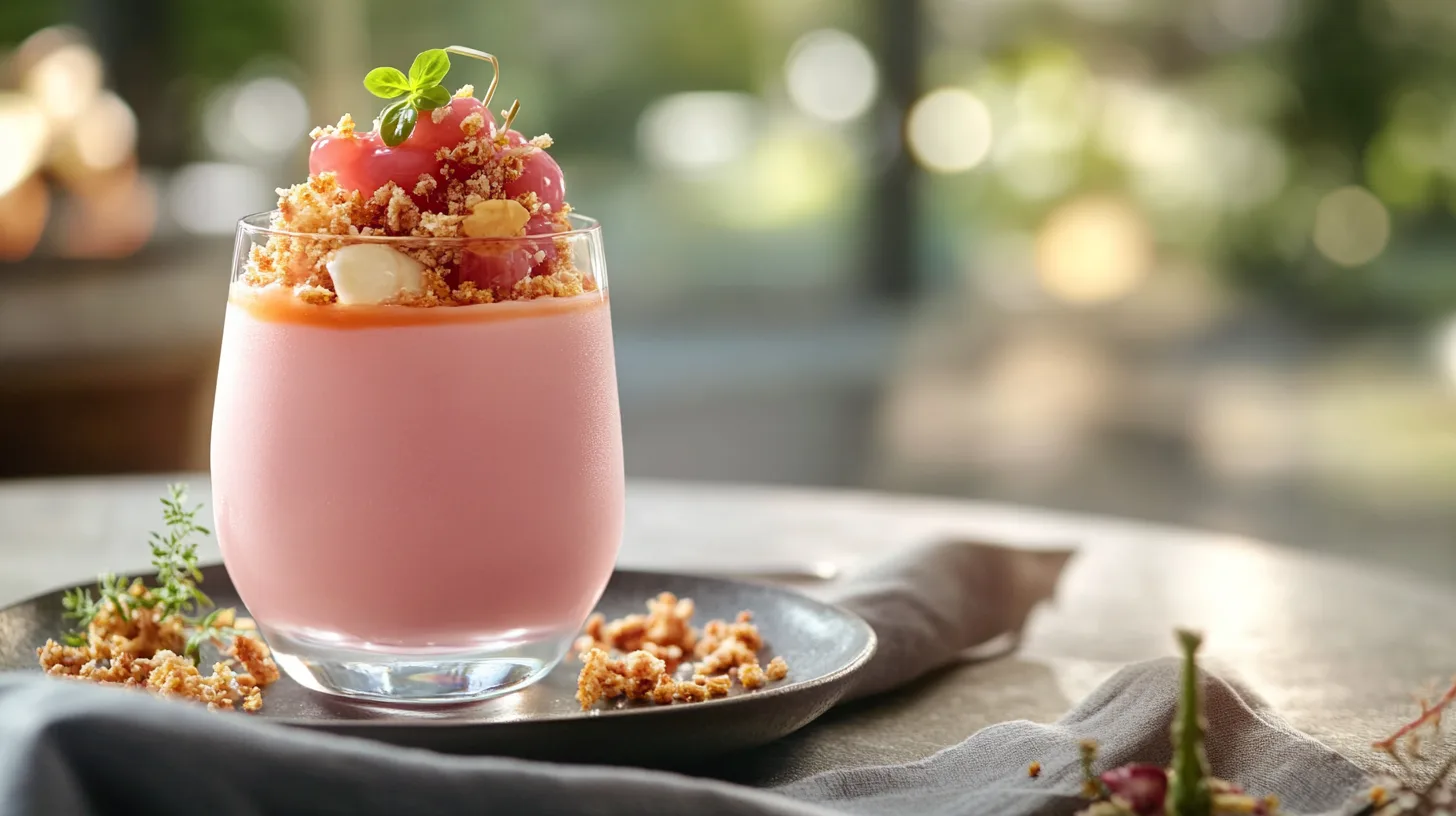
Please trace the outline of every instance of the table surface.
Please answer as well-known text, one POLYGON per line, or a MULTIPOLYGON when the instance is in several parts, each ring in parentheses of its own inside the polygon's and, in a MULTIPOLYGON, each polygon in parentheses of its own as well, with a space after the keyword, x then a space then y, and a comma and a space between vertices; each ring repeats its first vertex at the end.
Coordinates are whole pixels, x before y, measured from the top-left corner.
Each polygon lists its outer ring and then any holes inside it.
MULTIPOLYGON (((706 484, 631 482, 621 566, 687 570, 781 562, 786 552, 798 559, 831 561, 847 569, 910 544, 941 538, 989 541, 1030 548, 1072 546, 1078 550, 1062 577, 1055 600, 1034 614, 1016 655, 949 668, 900 691, 837 709, 781 743, 726 762, 715 773, 752 784, 776 782, 831 768, 915 760, 958 742, 984 726, 1009 719, 1054 720, 1123 664, 1173 653, 1172 628, 1185 625, 1205 631, 1210 666, 1246 680, 1292 722, 1373 771, 1386 766, 1367 746, 1414 712, 1411 694, 1456 670, 1456 587, 1239 537, 1010 506, 857 492, 706 484)), ((168 476, 0 483, 0 605, 109 570, 146 569, 145 532, 155 527, 158 500, 168 476)), ((208 496, 206 476, 187 475, 194 497, 208 496)), ((216 542, 206 542, 203 556, 217 558, 216 542)))

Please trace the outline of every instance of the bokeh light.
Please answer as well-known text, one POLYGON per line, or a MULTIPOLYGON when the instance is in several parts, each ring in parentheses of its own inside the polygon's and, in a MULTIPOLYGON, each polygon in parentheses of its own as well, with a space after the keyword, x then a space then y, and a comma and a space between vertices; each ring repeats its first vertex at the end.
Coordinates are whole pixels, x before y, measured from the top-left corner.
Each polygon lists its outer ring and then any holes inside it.
POLYGON ((263 159, 273 159, 290 153, 304 138, 310 127, 310 115, 307 103, 302 93, 292 82, 278 76, 261 76, 236 85, 225 86, 213 95, 206 104, 203 121, 204 138, 208 146, 215 155, 231 160, 247 162, 263 159))
POLYGON ((121 165, 130 158, 136 146, 137 134, 137 121, 131 109, 116 93, 106 92, 98 97, 85 114, 87 127, 74 129, 74 139, 78 157, 87 168, 98 171, 112 169, 121 165))
MULTIPOLYGON (((1016 85, 1007 105, 992 105, 998 126, 998 135, 991 157, 998 179, 1015 195, 1026 201, 1049 201, 1062 195, 1075 186, 1081 173, 1080 156, 1094 109, 1095 85, 1085 67, 1075 55, 1052 52, 1039 58, 1016 85)), ((995 101, 983 91, 982 97, 995 101)))
POLYGON ((1456 389, 1456 316, 1451 316, 1438 325, 1432 336, 1432 349, 1439 368, 1447 383, 1452 389, 1456 389))
POLYGON ((799 109, 813 117, 830 122, 843 122, 862 116, 873 103, 878 83, 877 69, 869 49, 855 37, 845 32, 833 29, 822 29, 805 34, 790 48, 785 67, 787 90, 793 102, 799 109))
POLYGON ((1320 253, 1337 264, 1349 267, 1359 266, 1372 260, 1384 250, 1390 237, 1390 216, 1382 202, 1368 190, 1358 186, 1348 186, 1333 191, 1320 200, 1316 208, 1313 229, 1313 243, 1320 253))
POLYGON ((1213 372, 1206 379, 1188 417, 1189 433, 1201 463, 1217 476, 1237 480, 1256 480, 1281 475, 1295 468, 1298 463, 1303 421, 1295 393, 1272 373, 1266 371, 1233 369, 1213 372))
POLYGON ((724 92, 687 92, 664 97, 647 106, 638 121, 637 136, 639 149, 645 160, 655 166, 678 170, 700 170, 728 163, 746 155, 752 140, 752 127, 757 102, 747 94, 724 92))
POLYGON ((1137 210, 1121 199, 1102 196, 1088 196, 1073 200, 1057 208, 1046 220, 1036 238, 1036 271, 1043 289, 1057 299, 1076 305, 1091 305, 1115 300, 1131 292, 1148 273, 1152 260, 1152 239, 1147 223, 1137 210))
POLYGON ((854 167, 853 152, 843 138, 821 129, 783 128, 763 135, 742 163, 734 165, 731 172, 720 174, 702 202, 718 223, 738 229, 764 230, 782 228, 821 214, 846 199, 847 185, 854 167))
POLYGON ((310 127, 310 117, 307 102, 298 87, 286 79, 269 76, 250 80, 240 87, 233 102, 232 120, 239 133, 254 147, 263 153, 279 153, 291 149, 305 136, 310 127))
POLYGON ((27 95, 0 93, 0 197, 21 184, 37 170, 44 158, 48 143, 49 129, 43 108, 27 95))
POLYGON ((257 169, 242 165, 210 162, 185 165, 172 177, 167 194, 168 208, 173 219, 186 231, 201 234, 229 234, 233 232, 241 215, 266 209, 275 201, 271 189, 257 169))
POLYGON ((1281 32, 1289 16, 1289 0, 1213 0, 1211 9, 1214 18, 1227 33, 1242 40, 1254 41, 1267 39, 1281 32))
POLYGON ((909 113, 906 124, 907 147, 915 158, 929 170, 942 173, 964 172, 975 168, 985 159, 992 143, 992 128, 990 114, 985 104, 968 90, 956 88, 941 88, 928 93, 914 104, 909 113))
POLYGON ((50 207, 50 194, 44 181, 38 176, 33 175, 0 196, 0 260, 16 261, 25 258, 35 249, 43 234, 50 207))
POLYGON ((157 192, 152 182, 138 173, 132 166, 108 174, 90 177, 84 189, 79 190, 58 225, 58 252, 62 257, 79 258, 116 258, 128 256, 141 248, 152 235, 157 219, 157 192))
POLYGON ((101 88, 103 73, 100 57, 89 47, 79 42, 68 42, 52 49, 40 56, 25 70, 21 86, 27 94, 42 105, 47 115, 57 123, 69 122, 85 111, 101 88))

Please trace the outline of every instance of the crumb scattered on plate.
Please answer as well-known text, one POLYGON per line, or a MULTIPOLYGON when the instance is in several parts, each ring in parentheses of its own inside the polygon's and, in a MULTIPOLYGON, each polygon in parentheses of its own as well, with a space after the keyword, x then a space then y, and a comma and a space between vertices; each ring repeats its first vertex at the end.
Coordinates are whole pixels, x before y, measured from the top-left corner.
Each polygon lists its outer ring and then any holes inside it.
MULTIPOLYGON (((156 609, 138 606, 120 615, 113 601, 108 600, 87 626, 85 643, 72 646, 49 640, 37 650, 40 666, 48 675, 147 689, 163 696, 178 697, 204 703, 211 710, 232 710, 239 706, 246 712, 257 712, 263 704, 262 690, 281 676, 266 645, 248 634, 234 634, 224 660, 213 664, 211 674, 203 675, 194 659, 185 656, 186 638, 183 620, 175 616, 158 620, 156 609)), ((146 599, 150 592, 138 580, 128 592, 137 599, 146 599)), ((226 621, 231 627, 244 628, 248 621, 226 621)))
POLYGON ((695 609, 693 601, 665 591, 646 603, 648 611, 608 622, 600 613, 592 615, 576 645, 582 665, 578 680, 578 700, 585 711, 604 699, 650 700, 658 704, 698 702, 728 695, 735 680, 750 691, 786 677, 790 668, 784 658, 777 656, 761 667, 758 655, 765 643, 749 611, 740 612, 734 621, 709 620, 700 631, 691 625, 695 609))

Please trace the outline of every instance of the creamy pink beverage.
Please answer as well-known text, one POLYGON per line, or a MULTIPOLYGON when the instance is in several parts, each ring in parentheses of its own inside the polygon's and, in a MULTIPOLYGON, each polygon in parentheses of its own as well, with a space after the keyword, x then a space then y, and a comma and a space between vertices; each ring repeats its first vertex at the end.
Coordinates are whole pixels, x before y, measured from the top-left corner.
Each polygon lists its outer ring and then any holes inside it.
POLYGON ((240 219, 215 397, 211 466, 217 532, 229 576, 285 674, 310 689, 338 695, 402 704, 472 702, 519 689, 541 678, 564 657, 611 575, 622 532, 624 505, 622 446, 601 225, 572 211, 549 134, 528 138, 515 127, 519 100, 496 121, 490 106, 500 67, 495 56, 461 45, 421 52, 406 72, 383 65, 364 76, 365 89, 387 101, 366 132, 348 115, 312 132, 308 178, 280 191, 277 209, 240 219), (453 55, 488 62, 496 74, 480 99, 473 86, 443 87, 453 55))
POLYGON ((470 651, 524 639, 571 638, 604 590, 619 546, 623 517, 623 463, 609 307, 605 292, 435 310, 383 306, 320 309, 296 302, 287 292, 254 292, 238 287, 227 306, 212 439, 212 474, 218 541, 243 601, 273 639, 298 639, 365 651, 470 651))

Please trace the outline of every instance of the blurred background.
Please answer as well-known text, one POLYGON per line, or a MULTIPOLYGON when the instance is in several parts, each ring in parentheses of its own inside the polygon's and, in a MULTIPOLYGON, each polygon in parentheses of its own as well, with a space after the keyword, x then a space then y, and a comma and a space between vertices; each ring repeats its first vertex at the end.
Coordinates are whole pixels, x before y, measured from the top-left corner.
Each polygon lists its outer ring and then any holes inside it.
MULTIPOLYGON (((1456 230, 1456 4, 1414 0, 546 0, 531 3, 333 0, 55 0, 0 5, 0 478, 205 468, 212 385, 236 217, 272 206, 274 189, 306 173, 307 131, 347 111, 367 123, 378 108, 359 81, 375 65, 406 66, 419 50, 457 43, 493 51, 503 60, 501 99, 521 98, 520 130, 554 135, 574 206, 605 221, 630 475, 862 487, 1018 502, 1208 527, 1456 575, 1456 230)), ((447 84, 488 83, 485 68, 459 62, 447 84)))

